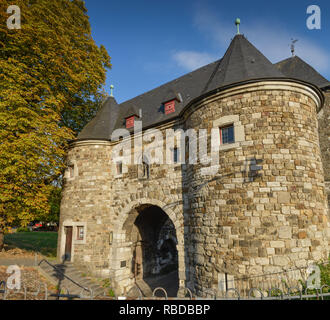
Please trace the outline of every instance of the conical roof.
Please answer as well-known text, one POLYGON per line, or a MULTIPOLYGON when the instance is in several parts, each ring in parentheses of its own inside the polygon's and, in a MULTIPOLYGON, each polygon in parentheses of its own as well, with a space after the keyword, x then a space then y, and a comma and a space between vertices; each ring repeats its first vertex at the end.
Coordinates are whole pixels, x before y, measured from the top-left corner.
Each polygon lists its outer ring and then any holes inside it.
POLYGON ((85 139, 109 140, 112 132, 115 126, 115 124, 119 107, 114 97, 108 97, 104 102, 94 118, 86 125, 80 133, 77 138, 78 140, 85 139))
MULTIPOLYGON (((141 108, 142 114, 143 129, 149 128, 164 122, 169 121, 179 116, 184 109, 194 100, 215 90, 225 88, 231 85, 241 84, 246 82, 270 79, 285 79, 292 78, 309 82, 316 84, 310 77, 306 77, 306 73, 311 74, 310 70, 306 67, 296 67, 305 70, 303 77, 293 73, 301 71, 288 72, 290 66, 284 62, 274 65, 255 47, 242 35, 238 34, 232 40, 223 58, 211 63, 131 99, 118 105, 113 96, 107 99, 94 119, 82 130, 77 139, 110 139, 112 132, 116 129, 121 128, 125 128, 125 118, 135 114, 141 115, 139 111, 141 108), (164 105, 162 105, 170 99, 177 99, 174 112, 170 114, 165 114, 164 105)), ((318 78, 317 84, 321 82, 322 79, 318 78)), ((300 66, 303 64, 299 61, 300 66)))
POLYGON ((205 92, 212 90, 219 87, 254 79, 273 78, 284 78, 285 76, 255 47, 242 35, 239 34, 235 36, 218 66, 209 82, 209 83, 205 89, 205 92))
POLYGON ((276 66, 285 76, 309 82, 321 88, 326 87, 330 85, 329 81, 320 74, 312 67, 299 57, 298 56, 294 56, 279 62, 275 64, 276 66))

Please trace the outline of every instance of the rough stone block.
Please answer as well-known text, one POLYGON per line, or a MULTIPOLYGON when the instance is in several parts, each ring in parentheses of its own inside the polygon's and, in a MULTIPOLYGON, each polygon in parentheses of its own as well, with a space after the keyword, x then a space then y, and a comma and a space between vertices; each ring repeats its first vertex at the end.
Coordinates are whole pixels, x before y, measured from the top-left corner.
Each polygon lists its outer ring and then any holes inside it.
POLYGON ((290 193, 286 192, 278 192, 278 203, 282 204, 285 203, 290 203, 290 193))

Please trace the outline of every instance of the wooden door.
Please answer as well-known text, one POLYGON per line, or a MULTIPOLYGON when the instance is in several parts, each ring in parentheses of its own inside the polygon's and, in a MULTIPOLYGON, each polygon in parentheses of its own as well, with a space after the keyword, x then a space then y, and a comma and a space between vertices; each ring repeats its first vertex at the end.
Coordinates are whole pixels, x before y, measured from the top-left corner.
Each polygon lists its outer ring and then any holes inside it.
POLYGON ((69 227, 65 227, 66 242, 65 243, 65 260, 67 261, 71 261, 72 242, 72 235, 73 227, 71 226, 67 226, 69 227))

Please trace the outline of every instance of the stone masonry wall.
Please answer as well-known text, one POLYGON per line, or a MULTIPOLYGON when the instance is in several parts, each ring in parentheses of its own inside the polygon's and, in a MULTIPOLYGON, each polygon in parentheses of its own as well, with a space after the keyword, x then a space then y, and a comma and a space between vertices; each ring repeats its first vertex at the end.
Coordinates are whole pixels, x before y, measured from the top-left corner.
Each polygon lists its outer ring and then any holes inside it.
MULTIPOLYGON (((290 268, 306 266, 309 262, 328 258, 328 227, 326 198, 317 127, 316 106, 317 95, 310 89, 299 84, 264 82, 230 89, 194 104, 184 115, 185 124, 177 124, 177 128, 192 129, 209 129, 234 121, 236 143, 220 148, 220 167, 216 175, 206 176, 201 174, 201 165, 161 164, 150 164, 149 179, 140 179, 138 164, 124 165, 122 175, 117 175, 116 166, 111 160, 111 151, 115 144, 101 141, 84 141, 74 143, 68 154, 68 161, 72 168, 71 176, 68 172, 62 198, 58 248, 58 257, 62 256, 65 244, 64 225, 86 225, 85 240, 77 240, 74 230, 73 249, 73 263, 87 267, 93 272, 105 277, 109 276, 118 289, 117 293, 127 292, 135 282, 132 273, 132 244, 126 235, 125 224, 136 216, 137 209, 144 205, 158 206, 167 214, 175 226, 177 242, 179 278, 181 286, 188 286, 200 295, 205 295, 205 289, 218 287, 219 274, 227 273, 232 276, 258 275, 290 268)), ((175 123, 159 128, 163 131, 175 123)), ((138 151, 131 145, 132 154, 138 151)))
MULTIPOLYGON (((325 97, 325 101, 324 106, 318 114, 319 126, 319 132, 320 144, 322 160, 324 171, 326 188, 328 196, 328 206, 330 209, 330 128, 329 124, 330 116, 330 89, 324 92, 325 97)), ((330 216, 330 211, 329 214, 330 216)))
MULTIPOLYGON (((86 267, 94 274, 105 277, 110 275, 115 285, 119 288, 118 293, 123 293, 128 291, 134 283, 132 272, 132 245, 125 231, 124 225, 133 211, 143 205, 154 205, 160 207, 169 216, 175 227, 177 241, 179 278, 184 281, 185 277, 184 244, 184 217, 182 203, 182 175, 181 164, 151 164, 149 170, 149 179, 139 178, 139 164, 123 165, 123 175, 117 175, 117 169, 111 158, 111 144, 104 142, 89 142, 76 143, 68 152, 68 163, 74 163, 78 169, 77 176, 66 180, 63 193, 61 208, 60 230, 58 244, 58 256, 61 256, 64 249, 63 230, 64 225, 77 225, 86 222, 86 241, 80 242, 74 239, 73 246, 73 262, 77 265, 86 267), (109 243, 110 232, 112 232, 113 240, 112 244, 109 243), (126 265, 122 266, 124 260, 126 265)), ((132 145, 131 149, 132 159, 135 151, 132 138, 132 145)))
MULTIPOLYGON (((150 164, 148 180, 139 178, 139 165, 135 164, 123 166, 123 175, 118 177, 115 173, 115 166, 112 167, 111 188, 111 201, 110 214, 114 223, 114 237, 116 241, 113 245, 110 260, 112 272, 112 277, 116 279, 116 283, 122 290, 127 292, 134 283, 133 275, 131 271, 132 253, 132 243, 128 239, 123 227, 129 216, 131 211, 144 205, 149 204, 158 206, 168 215, 175 227, 177 241, 178 259, 178 268, 179 278, 184 284, 185 276, 184 240, 185 236, 184 232, 184 220, 182 174, 181 164, 150 164), (119 262, 127 260, 127 268, 121 268, 119 262)), ((131 151, 132 155, 138 151, 132 146, 131 151)), ((165 138, 164 128, 160 128, 165 138)), ((165 144, 163 151, 165 155, 165 144)))
POLYGON ((98 144, 89 144, 81 146, 77 146, 69 150, 68 157, 69 164, 74 163, 77 169, 76 176, 72 178, 66 179, 62 195, 59 240, 58 241, 58 257, 62 258, 61 249, 61 244, 63 252, 63 245, 62 238, 64 238, 63 229, 64 223, 68 225, 86 223, 86 228, 85 233, 86 237, 85 241, 77 241, 75 235, 75 229, 73 236, 73 262, 78 265, 86 266, 91 270, 96 270, 100 272, 109 269, 109 233, 113 224, 110 214, 111 198, 111 186, 110 181, 111 177, 109 157, 110 151, 110 147, 109 143, 100 143, 98 144))
POLYGON ((191 272, 194 276, 194 287, 198 295, 205 295, 206 288, 217 288, 220 273, 226 273, 234 277, 257 275, 275 272, 285 269, 302 267, 313 261, 326 260, 328 256, 328 226, 325 189, 318 137, 316 110, 316 103, 310 94, 301 87, 282 86, 278 84, 268 85, 256 84, 254 90, 243 89, 224 98, 202 102, 199 109, 192 113, 186 122, 187 127, 211 129, 216 118, 239 116, 239 125, 244 127, 245 136, 243 140, 220 152, 220 169, 216 176, 206 177, 200 174, 200 165, 190 166, 187 175, 192 177, 190 185, 189 209, 191 242, 189 253, 191 272), (192 191, 199 185, 206 185, 193 195, 192 191))

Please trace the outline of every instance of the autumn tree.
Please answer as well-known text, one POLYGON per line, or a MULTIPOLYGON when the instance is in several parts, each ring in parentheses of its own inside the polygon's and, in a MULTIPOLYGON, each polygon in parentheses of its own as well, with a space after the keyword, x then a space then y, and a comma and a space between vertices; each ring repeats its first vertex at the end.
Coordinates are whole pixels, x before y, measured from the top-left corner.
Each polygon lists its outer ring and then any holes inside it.
POLYGON ((0 229, 5 230, 13 224, 25 226, 37 217, 47 215, 51 210, 50 198, 54 195, 54 181, 62 174, 65 166, 65 152, 68 140, 73 138, 94 115, 98 108, 106 75, 106 68, 110 68, 110 58, 105 48, 97 46, 91 36, 91 29, 84 2, 80 0, 17 0, 13 1, 1 0, 0 7, 0 229), (10 4, 16 4, 21 10, 21 29, 8 29, 6 22, 9 16, 7 9, 10 4))

